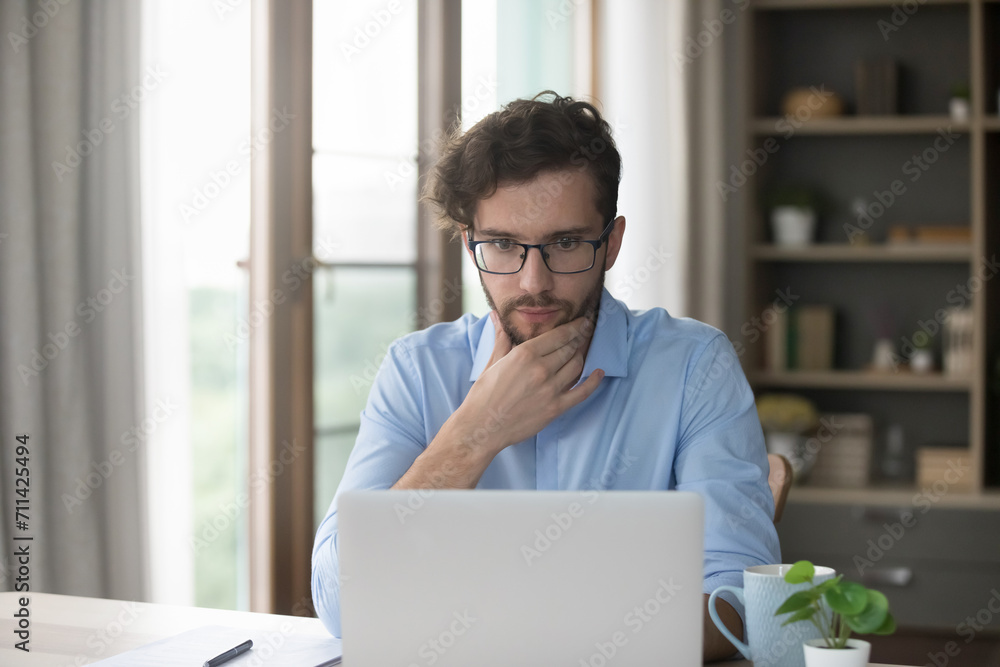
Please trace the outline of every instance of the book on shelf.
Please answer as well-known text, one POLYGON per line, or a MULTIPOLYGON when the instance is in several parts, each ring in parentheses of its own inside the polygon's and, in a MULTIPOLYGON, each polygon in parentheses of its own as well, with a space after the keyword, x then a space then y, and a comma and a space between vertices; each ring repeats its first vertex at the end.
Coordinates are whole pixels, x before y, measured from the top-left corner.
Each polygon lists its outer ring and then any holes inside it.
POLYGON ((766 369, 775 372, 791 370, 830 370, 833 366, 835 325, 835 314, 832 306, 824 305, 805 305, 786 309, 781 312, 776 312, 776 318, 766 331, 766 369))
POLYGON ((855 64, 856 111, 858 115, 894 115, 898 113, 898 64, 894 59, 885 57, 880 58, 858 59, 855 64))

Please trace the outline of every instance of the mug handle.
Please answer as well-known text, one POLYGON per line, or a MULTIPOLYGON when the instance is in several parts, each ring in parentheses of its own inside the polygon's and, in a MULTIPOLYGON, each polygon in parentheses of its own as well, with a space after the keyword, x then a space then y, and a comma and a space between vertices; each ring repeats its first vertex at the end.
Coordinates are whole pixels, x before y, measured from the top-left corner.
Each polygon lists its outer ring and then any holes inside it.
POLYGON ((732 586, 725 585, 717 588, 711 593, 708 603, 708 610, 711 618, 718 629, 741 653, 747 660, 753 660, 749 646, 737 639, 721 620, 716 609, 716 599, 720 592, 724 591, 728 591, 733 593, 741 603, 745 606, 745 599, 743 589, 732 586))

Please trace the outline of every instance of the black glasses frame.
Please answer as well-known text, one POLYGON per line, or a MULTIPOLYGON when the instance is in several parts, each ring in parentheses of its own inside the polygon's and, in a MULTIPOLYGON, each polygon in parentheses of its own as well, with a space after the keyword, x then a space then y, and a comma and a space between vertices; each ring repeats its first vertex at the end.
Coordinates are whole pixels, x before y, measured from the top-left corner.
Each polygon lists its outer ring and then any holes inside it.
POLYGON ((512 275, 522 271, 528 252, 532 248, 538 249, 546 266, 550 272, 565 275, 581 273, 591 270, 596 263, 597 250, 605 243, 613 228, 615 220, 613 218, 604 229, 597 240, 579 240, 575 242, 590 244, 594 250, 594 257, 589 267, 576 271, 555 271, 548 265, 548 257, 543 248, 550 245, 557 245, 560 241, 540 244, 531 244, 508 242, 513 246, 520 246, 523 250, 520 267, 516 270, 508 272, 491 271, 481 267, 477 259, 476 247, 482 244, 496 243, 496 241, 473 241, 471 228, 469 234, 468 247, 472 252, 478 271, 498 275, 512 275))

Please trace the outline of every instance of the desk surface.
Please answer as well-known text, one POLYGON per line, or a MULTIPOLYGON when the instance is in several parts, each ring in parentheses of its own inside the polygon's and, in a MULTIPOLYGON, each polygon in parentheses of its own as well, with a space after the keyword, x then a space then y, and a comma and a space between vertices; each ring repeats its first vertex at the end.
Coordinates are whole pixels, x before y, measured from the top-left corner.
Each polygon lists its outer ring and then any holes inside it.
MULTIPOLYGON (((30 593, 31 635, 29 654, 14 648, 16 624, 12 614, 17 610, 19 593, 0 593, 0 665, 15 667, 79 667, 132 649, 151 642, 207 625, 221 625, 259 630, 288 630, 297 636, 326 638, 328 634, 318 619, 212 609, 196 608, 38 593, 30 593)), ((748 661, 724 662, 725 667, 751 667, 748 661)))
POLYGON ((329 637, 318 619, 212 609, 195 608, 37 593, 30 593, 31 635, 30 654, 14 648, 15 613, 19 594, 0 592, 0 665, 34 667, 75 667, 92 663, 160 639, 208 625, 220 625, 259 630, 278 631, 289 622, 292 626, 292 633, 298 636, 329 637))

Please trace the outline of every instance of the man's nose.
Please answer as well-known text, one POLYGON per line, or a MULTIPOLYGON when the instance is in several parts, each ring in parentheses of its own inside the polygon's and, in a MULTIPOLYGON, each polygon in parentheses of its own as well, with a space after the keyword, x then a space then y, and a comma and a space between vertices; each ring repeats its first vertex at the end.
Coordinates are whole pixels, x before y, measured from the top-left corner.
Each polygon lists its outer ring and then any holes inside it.
POLYGON ((550 290, 553 285, 553 274, 545 264, 541 248, 529 248, 523 266, 520 272, 520 288, 527 293, 538 294, 550 290))

